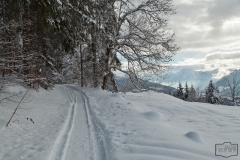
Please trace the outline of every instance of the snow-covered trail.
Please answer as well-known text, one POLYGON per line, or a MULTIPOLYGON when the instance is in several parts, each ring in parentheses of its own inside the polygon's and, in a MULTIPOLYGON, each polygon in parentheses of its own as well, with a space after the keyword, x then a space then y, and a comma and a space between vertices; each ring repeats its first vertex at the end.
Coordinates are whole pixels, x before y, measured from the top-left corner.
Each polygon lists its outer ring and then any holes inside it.
POLYGON ((65 92, 69 102, 70 107, 68 115, 63 127, 56 140, 52 150, 49 157, 49 160, 75 160, 79 159, 90 160, 106 160, 106 158, 103 144, 100 139, 97 138, 98 130, 96 130, 96 125, 93 120, 92 117, 88 98, 81 90, 77 90, 76 87, 72 87, 69 85, 64 87, 65 92))

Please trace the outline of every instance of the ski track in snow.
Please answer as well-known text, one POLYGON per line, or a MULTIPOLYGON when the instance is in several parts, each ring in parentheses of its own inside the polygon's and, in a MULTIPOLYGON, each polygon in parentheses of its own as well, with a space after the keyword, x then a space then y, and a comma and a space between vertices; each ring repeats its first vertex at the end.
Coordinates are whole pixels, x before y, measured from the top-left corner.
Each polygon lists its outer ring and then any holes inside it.
POLYGON ((54 145, 51 153, 49 159, 50 160, 62 159, 62 157, 66 155, 64 155, 67 148, 66 145, 68 142, 69 137, 70 137, 73 126, 76 110, 75 112, 76 104, 76 97, 74 97, 74 103, 72 100, 67 90, 65 90, 67 96, 70 102, 71 107, 68 114, 67 120, 66 120, 62 129, 54 145))
POLYGON ((101 133, 100 129, 97 126, 92 117, 91 109, 90 108, 89 99, 83 91, 81 91, 82 96, 84 100, 84 105, 88 121, 89 126, 92 139, 93 140, 94 140, 92 144, 93 146, 94 151, 96 151, 94 155, 95 156, 94 159, 105 160, 107 160, 105 151, 103 141, 101 137, 99 138, 97 137, 97 133, 101 133), (95 147, 97 148, 94 148, 95 147))
POLYGON ((75 159, 94 160, 106 160, 106 157, 102 140, 97 137, 98 130, 92 118, 91 111, 88 98, 82 91, 70 86, 65 86, 66 97, 68 98, 70 106, 69 112, 66 120, 56 140, 51 153, 48 160, 71 160, 75 159))

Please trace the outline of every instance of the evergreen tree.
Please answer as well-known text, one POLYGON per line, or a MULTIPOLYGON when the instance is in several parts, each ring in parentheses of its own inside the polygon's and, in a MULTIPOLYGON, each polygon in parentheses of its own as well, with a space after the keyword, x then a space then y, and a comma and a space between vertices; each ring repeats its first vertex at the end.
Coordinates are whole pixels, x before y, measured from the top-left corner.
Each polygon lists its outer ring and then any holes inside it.
POLYGON ((198 102, 202 102, 202 103, 206 102, 205 98, 206 99, 206 97, 204 97, 202 93, 199 94, 201 95, 199 95, 197 100, 198 102))
POLYGON ((168 90, 168 94, 171 95, 172 95, 170 88, 168 90))
POLYGON ((212 83, 212 81, 211 79, 207 88, 206 87, 205 95, 206 99, 204 100, 208 103, 214 104, 214 95, 213 95, 215 87, 214 86, 212 83))
POLYGON ((215 104, 217 103, 220 104, 222 103, 218 95, 219 93, 218 87, 217 89, 213 84, 211 79, 207 88, 206 87, 205 95, 206 99, 204 100, 208 103, 215 104))
POLYGON ((195 102, 196 100, 196 92, 194 87, 192 83, 191 86, 192 87, 190 87, 188 100, 191 102, 195 102))
POLYGON ((180 81, 179 80, 179 85, 176 92, 176 97, 182 99, 184 99, 184 95, 183 90, 184 88, 182 86, 180 81))
POLYGON ((184 96, 184 100, 188 101, 189 94, 189 90, 187 82, 186 82, 184 90, 185 90, 184 96))

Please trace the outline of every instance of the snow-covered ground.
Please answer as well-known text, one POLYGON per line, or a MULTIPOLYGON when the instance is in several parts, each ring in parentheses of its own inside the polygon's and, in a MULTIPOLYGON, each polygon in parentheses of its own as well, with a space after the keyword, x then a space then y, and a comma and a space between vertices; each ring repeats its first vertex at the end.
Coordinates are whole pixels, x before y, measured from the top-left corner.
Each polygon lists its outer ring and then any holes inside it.
MULTIPOLYGON (((1 102, 0 111, 0 160, 76 160, 175 160, 179 159, 186 160, 197 160, 226 159, 215 155, 215 144, 221 144, 225 142, 231 142, 234 144, 240 144, 240 107, 214 105, 199 103, 186 102, 162 93, 147 92, 141 93, 110 93, 101 89, 83 88, 76 85, 56 85, 55 89, 47 91, 42 89, 38 92, 30 90, 17 111, 12 120, 9 127, 5 127, 11 115, 24 94, 27 90, 23 87, 17 86, 8 87, 7 91, 14 93, 22 92, 22 94, 1 102)), ((231 156, 229 160, 236 160, 240 158, 239 156, 231 156)), ((0 100, 6 95, 2 95, 0 100)))

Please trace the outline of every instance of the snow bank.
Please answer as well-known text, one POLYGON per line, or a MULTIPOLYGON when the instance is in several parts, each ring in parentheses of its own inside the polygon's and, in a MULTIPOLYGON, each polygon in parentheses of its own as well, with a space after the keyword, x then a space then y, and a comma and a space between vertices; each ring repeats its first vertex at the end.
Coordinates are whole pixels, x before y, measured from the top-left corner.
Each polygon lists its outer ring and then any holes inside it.
POLYGON ((69 107, 69 105, 62 89, 60 86, 51 91, 47 91, 42 89, 38 92, 31 90, 29 92, 26 96, 13 118, 8 128, 5 127, 13 112, 22 97, 27 89, 20 86, 11 87, 6 89, 10 92, 17 93, 23 92, 22 93, 1 102, 2 106, 0 108, 0 160, 22 160, 20 159, 28 160, 47 160, 54 142, 60 131, 66 118, 69 107))
POLYGON ((11 93, 22 93, 27 91, 27 89, 22 86, 18 85, 10 85, 4 89, 4 92, 11 93))
MULTIPOLYGON (((235 144, 240 144, 240 138, 239 133, 240 123, 239 119, 240 113, 240 108, 225 106, 197 103, 183 101, 162 93, 147 92, 139 93, 128 93, 124 95, 114 94, 104 91, 97 91, 94 89, 89 89, 85 88, 84 91, 90 98, 92 110, 98 122, 101 126, 103 131, 102 135, 105 139, 105 144, 108 155, 111 155, 109 159, 120 160, 150 160, 157 160, 161 159, 166 160, 174 160, 178 159, 191 160, 200 160, 221 159, 222 157, 215 157, 215 144, 219 144, 225 142, 231 142, 235 144)), ((240 157, 231 157, 231 159, 237 159, 240 157)))

